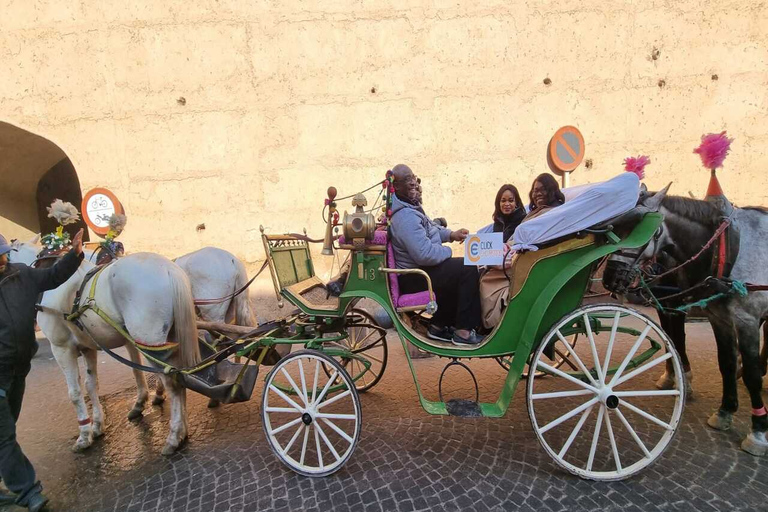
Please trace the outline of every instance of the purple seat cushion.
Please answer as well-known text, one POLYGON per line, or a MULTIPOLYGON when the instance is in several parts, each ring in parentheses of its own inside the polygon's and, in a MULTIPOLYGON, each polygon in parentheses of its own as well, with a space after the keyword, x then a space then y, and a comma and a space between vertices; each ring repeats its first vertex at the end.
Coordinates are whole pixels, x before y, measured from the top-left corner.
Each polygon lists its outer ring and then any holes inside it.
MULTIPOLYGON (((427 290, 420 292, 409 294, 400 295, 398 276, 397 274, 389 274, 390 291, 392 296, 392 301, 396 308, 426 306, 430 300, 430 295, 427 290)), ((387 244, 387 264, 390 269, 397 269, 394 257, 394 253, 391 244, 387 244)))
MULTIPOLYGON (((374 236, 372 240, 366 241, 366 245, 387 245, 387 236, 386 231, 382 230, 377 230, 379 231, 375 231, 374 236)), ((344 245, 347 243, 344 235, 341 235, 338 240, 339 244, 344 245)))

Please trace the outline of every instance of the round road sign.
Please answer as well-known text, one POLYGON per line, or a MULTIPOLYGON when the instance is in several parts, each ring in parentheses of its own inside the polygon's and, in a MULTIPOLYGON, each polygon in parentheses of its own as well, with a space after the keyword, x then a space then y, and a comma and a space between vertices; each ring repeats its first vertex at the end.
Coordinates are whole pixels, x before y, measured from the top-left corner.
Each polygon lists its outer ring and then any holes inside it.
POLYGON ((572 171, 582 162, 585 152, 584 140, 582 135, 578 129, 572 126, 564 126, 557 131, 550 141, 548 153, 552 162, 557 169, 563 172, 568 172, 572 171))
POLYGON ((106 236, 109 231, 109 220, 112 214, 124 214, 124 209, 122 205, 112 192, 103 188, 94 188, 87 193, 83 199, 81 208, 82 216, 88 226, 98 235, 102 237, 106 236))

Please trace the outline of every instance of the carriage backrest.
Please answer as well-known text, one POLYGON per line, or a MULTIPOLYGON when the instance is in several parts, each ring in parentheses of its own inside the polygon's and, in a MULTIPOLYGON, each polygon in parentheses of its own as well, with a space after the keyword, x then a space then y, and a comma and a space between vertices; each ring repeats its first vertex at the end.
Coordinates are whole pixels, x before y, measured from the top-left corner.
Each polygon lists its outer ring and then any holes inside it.
POLYGON ((276 283, 276 287, 281 291, 287 287, 314 277, 315 273, 310 250, 307 242, 288 235, 270 235, 262 234, 263 241, 276 283))

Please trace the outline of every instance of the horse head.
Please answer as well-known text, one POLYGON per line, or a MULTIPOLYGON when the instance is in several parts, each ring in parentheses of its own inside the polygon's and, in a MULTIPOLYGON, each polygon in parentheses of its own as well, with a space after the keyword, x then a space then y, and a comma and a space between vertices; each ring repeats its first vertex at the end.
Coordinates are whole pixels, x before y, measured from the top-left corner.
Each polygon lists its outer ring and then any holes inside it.
POLYGON ((29 241, 23 242, 14 239, 11 243, 11 251, 9 254, 9 261, 12 263, 19 263, 27 265, 32 265, 37 258, 38 254, 42 248, 38 245, 39 235, 29 241))
MULTIPOLYGON (((645 245, 639 247, 622 249, 612 254, 608 259, 603 277, 603 285, 610 291, 616 294, 622 295, 626 293, 640 275, 641 269, 651 261, 672 242, 663 222, 654 235, 645 245)), ((649 192, 643 187, 640 194, 637 208, 646 213, 659 212, 670 187, 671 183, 659 192, 649 192)))

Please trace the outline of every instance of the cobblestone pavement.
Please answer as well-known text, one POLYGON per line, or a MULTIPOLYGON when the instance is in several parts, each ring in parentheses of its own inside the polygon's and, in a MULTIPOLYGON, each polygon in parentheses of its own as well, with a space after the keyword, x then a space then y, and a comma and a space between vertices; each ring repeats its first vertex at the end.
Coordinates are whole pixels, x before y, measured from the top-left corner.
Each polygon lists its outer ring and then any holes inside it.
MULTIPOLYGON (((19 427, 20 442, 35 465, 56 510, 98 511, 377 510, 411 510, 666 511, 768 510, 768 460, 755 458, 737 449, 750 424, 746 389, 740 384, 741 409, 730 432, 716 432, 705 426, 708 415, 719 405, 721 380, 717 371, 714 341, 708 323, 688 324, 690 354, 695 374, 695 400, 687 404, 679 434, 660 460, 640 475, 622 482, 598 483, 583 481, 559 469, 538 444, 527 417, 524 388, 520 386, 507 417, 500 419, 478 419, 430 416, 421 410, 399 339, 389 335, 390 364, 376 389, 362 396, 363 426, 361 441, 345 468, 324 480, 301 477, 284 468, 265 443, 258 403, 262 388, 258 385, 252 401, 207 410, 207 400, 193 393, 188 394, 190 442, 170 459, 159 455, 168 429, 168 406, 148 408, 142 421, 131 423, 125 418, 134 398, 132 373, 101 353, 101 384, 107 415, 106 435, 85 454, 74 454, 69 450, 76 437, 77 425, 60 369, 45 350, 37 357, 28 382, 28 393, 19 427)), ((495 399, 505 374, 493 361, 471 362, 481 383, 481 400, 495 399)), ((435 397, 438 375, 446 361, 433 358, 414 361, 426 391, 435 397)), ((454 382, 452 392, 466 398, 472 391, 454 382)))

